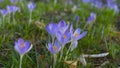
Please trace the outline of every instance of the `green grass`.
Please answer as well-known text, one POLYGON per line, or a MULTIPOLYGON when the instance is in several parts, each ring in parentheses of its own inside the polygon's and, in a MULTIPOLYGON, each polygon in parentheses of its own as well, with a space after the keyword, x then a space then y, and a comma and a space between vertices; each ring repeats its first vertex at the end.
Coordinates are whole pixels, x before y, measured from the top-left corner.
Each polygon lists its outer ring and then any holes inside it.
MULTIPOLYGON (((69 57, 68 60, 75 60, 82 54, 93 54, 105 52, 109 52, 110 53, 107 57, 109 61, 108 65, 106 65, 102 68, 110 67, 114 68, 115 67, 120 63, 119 61, 120 61, 119 57, 120 55, 119 50, 120 52, 120 42, 119 44, 120 39, 119 34, 118 36, 119 31, 117 31, 115 25, 116 19, 118 14, 116 13, 114 13, 114 11, 107 8, 108 9, 105 8, 99 9, 91 7, 88 5, 79 3, 76 1, 75 3, 79 6, 74 12, 70 11, 73 6, 73 5, 64 6, 62 2, 60 2, 55 5, 53 2, 45 3, 41 1, 35 2, 37 6, 33 11, 32 14, 32 22, 30 25, 28 24, 29 20, 29 13, 26 3, 27 5, 28 1, 25 1, 23 6, 22 7, 20 3, 16 4, 18 6, 21 8, 21 12, 16 12, 14 19, 15 19, 15 24, 13 21, 12 15, 10 15, 11 17, 9 22, 9 16, 8 14, 5 18, 5 22, 0 21, 0 23, 3 23, 0 26, 0 64, 3 65, 3 68, 18 68, 19 64, 19 57, 18 53, 15 52, 14 47, 14 43, 18 38, 22 38, 28 40, 33 44, 33 48, 32 49, 29 53, 25 55, 23 59, 22 68, 46 68, 51 66, 53 61, 51 60, 54 58, 51 58, 52 54, 47 50, 46 45, 50 40, 50 36, 48 34, 45 29, 45 27, 49 22, 53 21, 57 23, 58 22, 61 20, 65 20, 65 21, 70 23, 74 25, 74 28, 78 28, 78 27, 84 30, 87 30, 88 32, 87 36, 80 40, 79 41, 78 47, 67 57, 69 57), (95 21, 92 25, 87 25, 86 27, 86 23, 87 19, 91 12, 95 12, 97 15, 97 17, 95 21), (77 26, 76 25, 75 16, 78 15, 80 16, 80 19, 77 26), (39 21, 39 25, 34 22, 39 21), (45 57, 40 57, 43 56, 45 57)), ((56 68, 68 68, 68 65, 64 63, 64 61, 60 62, 59 61, 56 65, 56 68)), ((4 8, 9 4, 13 5, 7 1, 6 1, 1 4, 0 3, 0 8, 4 8)), ((84 68, 89 68, 94 67, 94 63, 91 61, 92 62, 88 62, 88 65, 84 68)), ((63 57, 65 56, 67 48, 68 48, 69 44, 65 46, 63 57)), ((80 62, 78 64, 78 68, 82 68, 82 66, 80 62)), ((88 61, 92 60, 94 59, 88 59, 88 61)), ((0 16, 1 20, 2 18, 2 16, 0 16)))

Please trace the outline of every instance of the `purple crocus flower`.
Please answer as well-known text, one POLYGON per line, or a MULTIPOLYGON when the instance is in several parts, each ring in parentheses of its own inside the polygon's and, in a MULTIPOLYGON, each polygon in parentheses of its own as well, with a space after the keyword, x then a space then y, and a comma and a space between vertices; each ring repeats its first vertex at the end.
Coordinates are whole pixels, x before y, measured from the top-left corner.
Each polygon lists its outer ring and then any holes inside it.
POLYGON ((87 21, 87 23, 89 23, 93 22, 96 18, 96 14, 92 12, 88 18, 87 21))
POLYGON ((11 3, 15 3, 19 1, 17 0, 10 0, 11 3))
POLYGON ((0 9, 0 12, 4 18, 8 13, 9 12, 5 9, 0 9))
POLYGON ((68 31, 69 26, 70 25, 66 24, 64 20, 61 20, 58 24, 58 31, 60 31, 63 35, 66 31, 67 29, 68 31))
POLYGON ((119 8, 118 8, 117 4, 111 3, 112 4, 108 4, 108 6, 109 8, 114 10, 115 12, 119 12, 119 8))
POLYGON ((55 33, 57 29, 57 24, 56 24, 52 22, 46 26, 46 28, 47 32, 52 36, 53 39, 55 37, 55 33))
POLYGON ((71 34, 67 29, 66 33, 65 31, 63 35, 60 31, 56 32, 56 36, 58 40, 62 45, 63 46, 70 41, 71 35, 71 34))
POLYGON ((73 29, 72 24, 70 28, 71 36, 71 43, 72 47, 71 45, 71 50, 75 49, 77 47, 78 41, 79 40, 86 36, 87 32, 88 31, 85 31, 81 33, 81 32, 80 28, 77 28, 73 34, 73 29))
POLYGON ((113 0, 106 0, 107 4, 109 4, 113 3, 113 0))
POLYGON ((83 3, 88 3, 92 1, 89 0, 82 0, 83 3))
POLYGON ((54 54, 58 53, 61 49, 61 46, 57 40, 55 40, 54 44, 50 43, 48 43, 47 49, 53 54, 54 54))
POLYGON ((0 0, 0 3, 4 1, 5 0, 0 0))
POLYGON ((15 42, 15 46, 14 46, 16 51, 21 55, 23 55, 31 50, 32 46, 29 41, 25 41, 21 38, 19 38, 18 41, 15 42))
POLYGON ((27 6, 31 13, 34 9, 35 9, 36 5, 34 2, 30 2, 30 4, 29 2, 27 6))
POLYGON ((69 4, 73 4, 73 1, 71 0, 69 0, 69 4))
POLYGON ((75 21, 78 22, 79 20, 79 16, 78 15, 75 17, 75 21))
POLYGON ((84 37, 85 35, 86 37, 87 32, 85 30, 82 34, 80 28, 77 28, 73 34, 72 35, 72 40, 74 40, 75 41, 80 39, 84 37))
POLYGON ((16 6, 12 6, 14 5, 10 6, 7 6, 7 9, 9 13, 15 13, 16 11, 20 12, 20 8, 16 6))
POLYGON ((104 5, 103 4, 101 1, 97 0, 96 0, 94 5, 96 8, 100 8, 104 5))

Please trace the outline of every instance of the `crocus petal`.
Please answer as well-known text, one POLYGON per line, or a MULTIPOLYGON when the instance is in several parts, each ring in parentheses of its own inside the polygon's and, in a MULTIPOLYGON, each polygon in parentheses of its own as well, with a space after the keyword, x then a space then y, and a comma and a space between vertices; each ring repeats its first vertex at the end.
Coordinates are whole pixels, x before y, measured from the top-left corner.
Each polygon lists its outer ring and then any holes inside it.
POLYGON ((61 41, 62 35, 60 31, 57 31, 56 33, 56 37, 59 42, 62 43, 61 41))
POLYGON ((29 41, 25 41, 24 43, 25 47, 24 50, 25 48, 25 53, 27 53, 30 49, 31 51, 32 46, 29 41))
POLYGON ((62 27, 66 26, 66 24, 64 20, 62 20, 58 23, 58 27, 62 27))
POLYGON ((74 33, 74 34, 78 34, 79 35, 81 31, 80 28, 77 28, 74 33))
POLYGON ((18 42, 15 42, 15 49, 20 55, 21 53, 19 45, 18 47, 18 42))
POLYGON ((57 48, 56 53, 60 51, 61 47, 60 42, 59 44, 58 40, 55 40, 55 44, 57 48))
POLYGON ((24 43, 24 40, 21 38, 19 38, 18 41, 18 43, 24 43))
POLYGON ((48 43, 47 49, 52 53, 54 53, 54 51, 51 43, 48 43))
POLYGON ((52 36, 51 28, 48 24, 46 27, 47 32, 52 36))
POLYGON ((86 30, 85 32, 84 32, 78 36, 77 40, 78 40, 86 36, 87 32, 86 30))
POLYGON ((69 25, 66 24, 64 20, 61 20, 58 24, 58 29, 63 35, 67 29, 68 31, 69 25))
POLYGON ((70 28, 71 38, 73 34, 74 29, 73 31, 73 25, 71 25, 70 28))

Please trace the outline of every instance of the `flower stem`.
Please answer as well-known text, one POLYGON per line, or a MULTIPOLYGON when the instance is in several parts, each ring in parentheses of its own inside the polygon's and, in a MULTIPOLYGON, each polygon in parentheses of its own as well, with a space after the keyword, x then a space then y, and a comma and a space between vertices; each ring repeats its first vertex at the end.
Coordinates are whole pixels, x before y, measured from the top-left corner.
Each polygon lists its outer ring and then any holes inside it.
POLYGON ((61 61, 63 54, 64 44, 63 46, 62 44, 63 48, 62 46, 60 57, 59 62, 61 61))
POLYGON ((11 19, 10 21, 11 15, 9 12, 9 18, 8 23, 10 23, 11 19))
POLYGON ((21 7, 24 8, 24 5, 23 0, 20 0, 21 7))
POLYGON ((71 45, 70 45, 68 50, 67 51, 65 58, 65 62, 67 60, 67 56, 70 51, 71 47, 71 45))
POLYGON ((29 23, 30 24, 32 20, 31 18, 32 16, 32 11, 30 11, 29 23))
POLYGON ((4 17, 3 15, 2 23, 0 23, 0 26, 3 26, 4 24, 5 15, 4 17))
POLYGON ((19 68, 23 68, 21 67, 22 65, 22 61, 23 55, 20 55, 20 64, 19 68))
POLYGON ((53 56, 54 60, 53 58, 54 62, 53 63, 53 68, 55 68, 56 62, 56 54, 54 54, 53 56))
POLYGON ((15 11, 13 14, 13 24, 16 24, 15 17, 15 11))
POLYGON ((57 2, 57 0, 54 0, 54 4, 58 3, 57 2))

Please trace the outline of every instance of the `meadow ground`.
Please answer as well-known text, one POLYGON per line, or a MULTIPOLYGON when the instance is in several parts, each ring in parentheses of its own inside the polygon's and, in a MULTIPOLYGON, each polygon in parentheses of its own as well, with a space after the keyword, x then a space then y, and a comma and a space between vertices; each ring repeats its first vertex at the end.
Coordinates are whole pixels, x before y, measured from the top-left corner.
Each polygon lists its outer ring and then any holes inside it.
MULTIPOLYGON (((0 0, 0 53, 0 68, 19 68, 20 62, 20 56, 22 51, 24 52, 23 50, 18 48, 17 51, 21 50, 18 53, 15 49, 15 46, 19 46, 18 44, 15 44, 15 40, 16 41, 21 38, 25 40, 28 40, 33 46, 31 50, 26 54, 24 54, 22 61, 22 68, 99 68, 97 67, 106 68, 117 68, 120 64, 120 29, 119 2, 116 0, 115 2, 111 0, 91 0, 90 2, 86 0, 63 0, 59 1, 55 0, 37 0, 33 1, 25 0, 0 0), (109 53, 107 56, 90 58, 90 56, 86 58, 87 65, 84 60, 84 56, 80 61, 80 57, 87 54, 91 55, 96 54, 100 54, 103 53, 109 53), (74 33, 72 37, 71 36, 73 31, 77 30, 78 28, 78 34, 74 33), (77 62, 76 64, 69 63, 66 61, 77 62), (71 25, 73 26, 74 30, 69 30, 71 29, 71 25), (51 42, 52 42, 51 45, 47 43, 51 42), (59 42, 55 41, 56 38, 59 42), (50 22, 54 22, 54 24, 52 23, 50 22), (85 34, 83 33, 88 32, 85 34), (61 23, 63 24, 58 24, 61 23), (80 27, 80 32, 79 30, 80 27), (59 32, 62 31, 61 33, 59 32), (69 49, 70 46, 70 51, 69 49)), ((20 47, 21 48, 25 48, 25 43, 24 45, 20 44, 20 47)))

